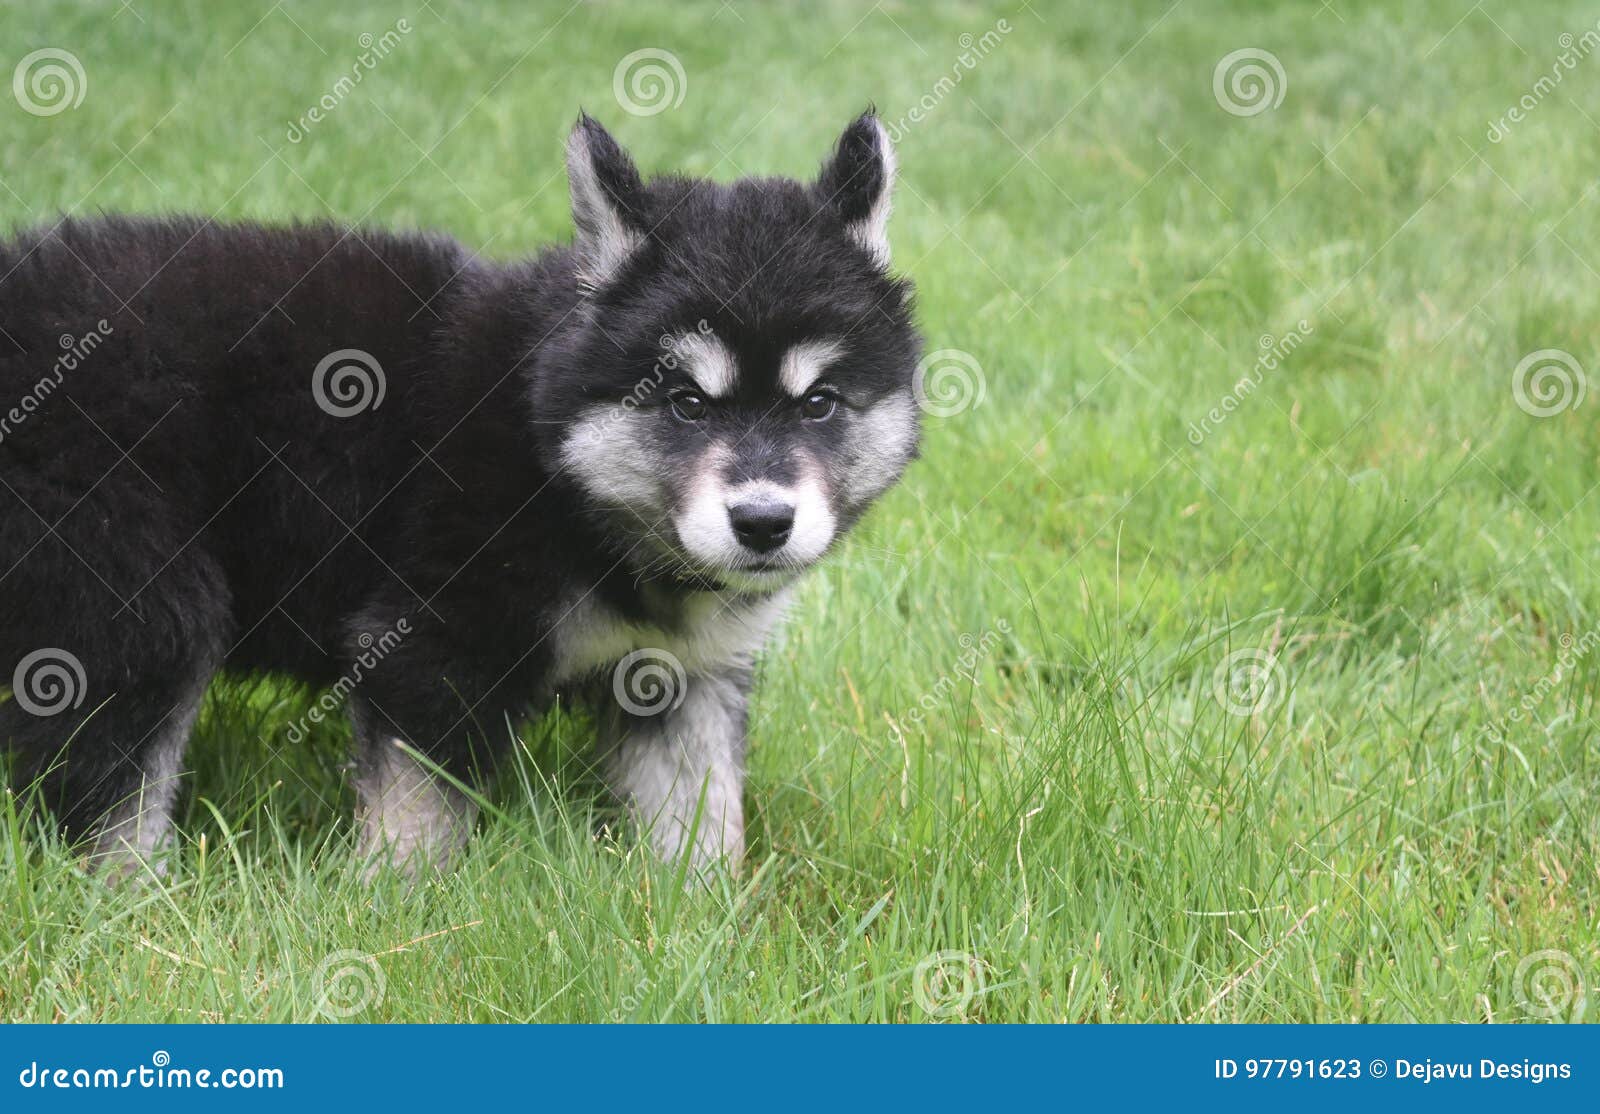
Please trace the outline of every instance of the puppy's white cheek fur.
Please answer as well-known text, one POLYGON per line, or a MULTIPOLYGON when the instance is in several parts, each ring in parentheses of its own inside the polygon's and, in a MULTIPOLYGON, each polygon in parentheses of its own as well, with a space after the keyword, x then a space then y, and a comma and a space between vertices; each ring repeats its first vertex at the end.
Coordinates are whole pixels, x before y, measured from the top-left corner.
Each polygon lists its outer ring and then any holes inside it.
POLYGON ((827 493, 815 467, 808 464, 798 484, 789 492, 795 506, 795 517, 789 540, 778 555, 785 560, 800 563, 808 563, 821 557, 833 540, 836 529, 836 520, 830 505, 827 493))
POLYGON ((593 408, 571 428, 562 447, 562 460, 586 492, 609 504, 643 511, 662 504, 661 464, 648 448, 651 418, 643 413, 620 406, 604 405, 593 408))
POLYGON ((918 426, 916 406, 909 397, 895 395, 884 399, 866 409, 855 424, 846 452, 848 467, 843 480, 843 493, 847 502, 857 506, 878 496, 896 481, 909 461, 915 448, 918 426))
POLYGON ((737 562, 741 547, 733 533, 728 511, 729 492, 722 478, 728 454, 725 449, 715 446, 708 450, 696 467, 697 480, 682 509, 674 517, 674 524, 680 543, 688 554, 696 560, 711 565, 720 566, 737 562))

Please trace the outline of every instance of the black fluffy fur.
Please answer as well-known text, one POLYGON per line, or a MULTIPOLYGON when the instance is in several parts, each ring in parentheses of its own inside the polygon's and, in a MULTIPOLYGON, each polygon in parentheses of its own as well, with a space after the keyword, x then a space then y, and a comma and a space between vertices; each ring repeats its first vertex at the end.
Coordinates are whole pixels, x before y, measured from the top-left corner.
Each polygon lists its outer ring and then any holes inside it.
MULTIPOLYGON (((360 680, 361 706, 455 775, 466 776, 505 745, 512 724, 552 698, 550 634, 575 587, 626 615, 643 615, 647 583, 635 539, 568 481, 556 456, 566 424, 594 401, 626 395, 659 357, 661 335, 709 321, 770 392, 784 345, 820 331, 851 336, 859 403, 906 387, 916 352, 908 287, 884 273, 843 231, 881 187, 864 123, 849 130, 815 184, 756 179, 725 186, 671 177, 645 183, 605 131, 589 120, 601 185, 645 241, 621 272, 592 295, 580 291, 573 248, 557 248, 511 266, 482 261, 449 237, 314 225, 278 228, 180 218, 71 219, 0 244, 0 406, 51 380, 64 337, 82 337, 106 321, 110 334, 29 413, 0 429, 0 686, 21 659, 45 646, 66 649, 82 663, 86 686, 78 706, 45 718, 0 701, 0 743, 16 751, 22 784, 38 779, 61 824, 77 834, 136 787, 146 749, 182 717, 216 672, 285 672, 322 687, 347 674, 360 651, 404 620, 412 633, 360 680), (362 349, 382 364, 387 392, 379 407, 342 419, 314 401, 312 370, 335 349, 362 349)), ((691 591, 668 577, 654 591, 691 591)))

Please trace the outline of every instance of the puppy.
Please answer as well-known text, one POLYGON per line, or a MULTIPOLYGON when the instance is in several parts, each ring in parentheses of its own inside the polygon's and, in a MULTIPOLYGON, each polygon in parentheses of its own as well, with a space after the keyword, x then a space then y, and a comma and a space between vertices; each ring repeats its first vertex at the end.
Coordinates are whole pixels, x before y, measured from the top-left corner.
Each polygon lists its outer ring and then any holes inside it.
POLYGON ((815 182, 752 178, 725 185, 671 175, 646 181, 602 125, 583 115, 566 143, 575 241, 514 264, 489 263, 449 238, 317 225, 275 228, 183 218, 67 220, 0 246, 0 403, 16 400, 0 418, 0 600, 0 745, 14 751, 13 768, 102 870, 140 872, 167 833, 188 737, 209 681, 219 672, 291 674, 329 692, 311 712, 342 702, 353 726, 361 851, 412 872, 445 864, 469 837, 475 810, 460 790, 508 748, 517 724, 559 697, 595 706, 601 768, 663 857, 703 866, 745 852, 742 795, 751 671, 796 579, 820 560, 916 455, 919 424, 912 383, 919 350, 908 283, 890 274, 887 229, 896 162, 884 126, 869 112, 846 128, 815 182))

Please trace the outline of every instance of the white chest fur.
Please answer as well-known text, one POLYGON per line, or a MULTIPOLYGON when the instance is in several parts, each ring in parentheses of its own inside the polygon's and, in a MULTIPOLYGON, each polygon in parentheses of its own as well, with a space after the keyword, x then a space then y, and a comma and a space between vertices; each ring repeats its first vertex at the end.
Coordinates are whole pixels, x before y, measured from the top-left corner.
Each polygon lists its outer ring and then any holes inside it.
POLYGON ((700 592, 687 600, 677 621, 669 625, 641 624, 625 620, 606 605, 590 598, 576 602, 560 622, 554 635, 556 666, 555 681, 558 685, 607 670, 633 651, 648 649, 671 653, 688 674, 710 674, 752 662, 782 618, 790 593, 786 590, 754 600, 700 592))

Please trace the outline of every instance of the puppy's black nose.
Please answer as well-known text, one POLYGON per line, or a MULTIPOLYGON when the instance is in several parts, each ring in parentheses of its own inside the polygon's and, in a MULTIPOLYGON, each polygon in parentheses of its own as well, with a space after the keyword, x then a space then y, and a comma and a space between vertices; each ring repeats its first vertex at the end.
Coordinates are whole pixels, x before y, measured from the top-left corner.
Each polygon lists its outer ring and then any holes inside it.
POLYGON ((761 498, 736 503, 729 508, 730 519, 735 535, 743 546, 759 553, 768 553, 780 547, 787 541, 793 525, 794 509, 790 504, 770 498, 761 498))

